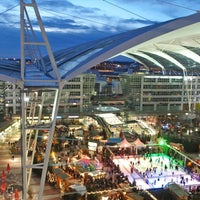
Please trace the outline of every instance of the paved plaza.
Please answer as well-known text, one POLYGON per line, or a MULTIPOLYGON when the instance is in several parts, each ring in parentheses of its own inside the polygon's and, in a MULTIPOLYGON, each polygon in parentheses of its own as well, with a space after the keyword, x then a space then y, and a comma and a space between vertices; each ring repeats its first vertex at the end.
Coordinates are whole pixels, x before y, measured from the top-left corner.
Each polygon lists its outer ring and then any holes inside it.
MULTIPOLYGON (((9 185, 15 185, 22 186, 21 157, 20 155, 15 155, 14 159, 13 160, 11 153, 10 155, 9 147, 8 143, 1 143, 0 146, 0 161, 1 159, 0 166, 0 173, 4 172, 6 176, 5 180, 6 184, 6 187, 9 188, 9 185), (7 171, 7 166, 9 162, 10 170, 9 175, 7 171)), ((44 200, 60 200, 60 190, 55 188, 46 183, 44 188, 43 199, 44 200)), ((29 195, 29 198, 33 200, 37 200, 39 188, 40 186, 40 177, 37 175, 33 173, 31 180, 30 186, 30 190, 31 198, 29 195)), ((7 199, 13 199, 14 193, 14 191, 9 190, 11 191, 6 192, 5 190, 4 194, 0 193, 0 200, 7 199)), ((19 199, 22 199, 22 193, 19 189, 19 199)), ((0 180, 1 182, 2 185, 2 176, 0 180)))

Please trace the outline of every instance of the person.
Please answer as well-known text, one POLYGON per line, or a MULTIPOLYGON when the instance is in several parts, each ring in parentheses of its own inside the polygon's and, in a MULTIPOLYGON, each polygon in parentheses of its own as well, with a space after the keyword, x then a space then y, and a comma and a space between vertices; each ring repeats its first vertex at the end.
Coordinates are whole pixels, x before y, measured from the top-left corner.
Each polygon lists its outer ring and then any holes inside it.
POLYGON ((12 154, 12 160, 14 160, 14 154, 12 154))
POLYGON ((114 135, 114 132, 111 132, 111 136, 113 139, 114 135))
POLYGON ((134 169, 134 164, 131 160, 130 163, 130 169, 131 175, 133 173, 134 169))

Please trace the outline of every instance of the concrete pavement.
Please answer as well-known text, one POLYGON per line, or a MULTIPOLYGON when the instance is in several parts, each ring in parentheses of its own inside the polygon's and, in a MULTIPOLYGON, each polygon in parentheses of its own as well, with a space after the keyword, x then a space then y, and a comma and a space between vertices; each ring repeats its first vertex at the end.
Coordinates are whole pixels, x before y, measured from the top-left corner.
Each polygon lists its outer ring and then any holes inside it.
MULTIPOLYGON (((5 142, 0 144, 0 166, 1 182, 2 184, 2 177, 3 171, 4 171, 6 175, 6 179, 5 179, 7 188, 10 184, 14 184, 21 185, 22 187, 22 182, 21 163, 21 156, 19 155, 15 155, 14 159, 12 159, 12 155, 10 154, 9 147, 8 143, 5 142), (10 170, 10 174, 8 177, 7 166, 9 162, 10 170)), ((54 187, 49 185, 50 184, 46 183, 45 186, 42 200, 60 200, 60 191, 54 187)), ((38 198, 37 198, 40 185, 40 177, 37 175, 33 173, 32 176, 30 184, 30 189, 32 196, 27 199, 34 200, 38 200, 38 198)), ((4 197, 3 194, 0 194, 0 200, 7 199, 12 199, 12 194, 4 193, 4 197)), ((20 199, 22 199, 21 194, 21 192, 19 192, 20 199)))

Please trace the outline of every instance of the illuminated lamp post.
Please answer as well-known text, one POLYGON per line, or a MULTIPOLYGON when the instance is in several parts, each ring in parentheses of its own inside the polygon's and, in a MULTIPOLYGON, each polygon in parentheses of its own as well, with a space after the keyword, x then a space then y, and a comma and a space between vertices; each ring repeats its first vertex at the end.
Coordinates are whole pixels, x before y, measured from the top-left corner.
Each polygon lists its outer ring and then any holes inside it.
POLYGON ((166 145, 166 140, 162 138, 158 138, 158 143, 161 147, 162 146, 166 145))

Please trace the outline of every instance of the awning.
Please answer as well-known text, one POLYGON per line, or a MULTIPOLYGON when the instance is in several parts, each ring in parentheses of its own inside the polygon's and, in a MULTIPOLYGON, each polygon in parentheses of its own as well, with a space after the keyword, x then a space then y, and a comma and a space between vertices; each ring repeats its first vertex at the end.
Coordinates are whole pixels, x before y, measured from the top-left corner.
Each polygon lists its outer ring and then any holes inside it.
POLYGON ((60 168, 54 168, 53 171, 53 173, 59 177, 61 179, 71 178, 70 177, 69 175, 65 173, 65 171, 60 168))
POLYGON ((121 138, 110 138, 107 142, 106 144, 113 144, 120 143, 121 142, 121 138))

